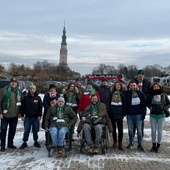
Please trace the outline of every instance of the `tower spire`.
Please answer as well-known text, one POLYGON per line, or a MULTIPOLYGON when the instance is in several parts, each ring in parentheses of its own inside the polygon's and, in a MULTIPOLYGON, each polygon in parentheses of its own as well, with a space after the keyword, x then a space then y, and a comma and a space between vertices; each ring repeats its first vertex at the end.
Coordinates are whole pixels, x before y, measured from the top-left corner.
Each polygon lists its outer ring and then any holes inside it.
POLYGON ((65 23, 65 19, 64 21, 64 25, 63 32, 61 45, 64 44, 62 45, 67 45, 66 38, 67 40, 66 34, 65 23))

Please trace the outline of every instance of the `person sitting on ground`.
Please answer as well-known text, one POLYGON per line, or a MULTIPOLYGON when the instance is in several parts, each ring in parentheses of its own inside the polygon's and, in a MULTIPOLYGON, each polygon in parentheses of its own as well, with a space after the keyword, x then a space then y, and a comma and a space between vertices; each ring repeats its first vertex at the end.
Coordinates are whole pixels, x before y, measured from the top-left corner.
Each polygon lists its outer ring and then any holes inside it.
POLYGON ((33 136, 34 144, 35 147, 40 148, 41 146, 38 142, 38 135, 39 127, 39 123, 41 119, 42 113, 42 102, 41 98, 36 91, 36 86, 33 84, 31 84, 29 90, 28 95, 24 96, 24 100, 22 101, 21 110, 21 119, 24 123, 24 130, 23 139, 23 143, 20 147, 20 149, 23 149, 27 147, 27 142, 28 140, 31 127, 32 127, 33 136))
POLYGON ((52 141, 52 145, 54 149, 53 151, 55 155, 56 153, 61 154, 63 153, 63 144, 65 136, 69 129, 67 128, 73 126, 76 122, 78 118, 77 119, 77 115, 69 106, 65 106, 65 101, 63 97, 59 97, 56 105, 49 108, 45 119, 45 130, 50 133, 52 141))
POLYGON ((113 129, 112 127, 111 120, 109 119, 105 104, 100 102, 98 96, 95 94, 94 93, 91 97, 91 104, 86 107, 82 116, 86 118, 85 122, 83 123, 81 120, 78 126, 77 133, 78 131, 78 137, 80 134, 82 128, 84 133, 85 139, 86 141, 89 146, 89 148, 87 151, 90 153, 99 153, 100 140, 101 138, 102 132, 102 128, 104 125, 108 125, 109 131, 110 136, 112 136, 113 129), (95 141, 92 140, 91 129, 94 128, 95 132, 95 141))

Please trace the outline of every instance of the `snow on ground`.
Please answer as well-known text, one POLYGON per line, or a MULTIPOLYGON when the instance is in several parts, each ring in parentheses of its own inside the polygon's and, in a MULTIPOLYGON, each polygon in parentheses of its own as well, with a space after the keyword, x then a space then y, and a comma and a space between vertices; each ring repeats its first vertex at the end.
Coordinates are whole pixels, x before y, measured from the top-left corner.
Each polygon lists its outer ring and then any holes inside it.
MULTIPOLYGON (((53 170, 70 169, 72 166, 72 170, 78 164, 81 166, 85 166, 89 168, 93 167, 93 169, 104 169, 106 161, 110 160, 126 162, 152 162, 150 161, 158 162, 164 164, 170 164, 170 157, 165 156, 165 153, 163 157, 152 154, 151 156, 149 151, 142 153, 137 150, 130 152, 129 150, 125 150, 125 152, 119 152, 110 150, 104 155, 92 155, 80 154, 79 149, 79 139, 77 139, 75 133, 74 136, 76 140, 75 147, 73 143, 73 149, 66 158, 60 157, 56 159, 56 156, 51 156, 53 157, 48 158, 48 153, 46 148, 44 144, 44 130, 40 129, 39 136, 39 141, 42 147, 40 149, 33 147, 33 143, 34 145, 31 132, 28 143, 28 147, 23 150, 17 149, 16 150, 8 149, 4 152, 0 152, 0 170, 18 170, 22 169, 27 170, 33 169, 38 170, 46 170, 44 169, 53 170)), ((23 130, 23 124, 19 118, 16 135, 13 143, 18 147, 22 144, 23 130)), ((163 132, 163 137, 162 142, 169 143, 170 139, 170 130, 169 126, 170 122, 170 118, 166 118, 165 126, 166 128, 163 132)), ((149 124, 149 115, 147 114, 145 121, 148 125, 145 129, 145 133, 144 142, 150 142, 149 148, 151 145, 151 132, 149 124)), ((128 132, 127 127, 125 127, 124 132, 124 143, 128 144, 128 138, 127 134, 128 132)), ((168 145, 164 150, 169 150, 170 148, 168 145)), ((126 125, 126 118, 125 123, 126 125)), ((43 97, 43 95, 40 96, 43 97)))

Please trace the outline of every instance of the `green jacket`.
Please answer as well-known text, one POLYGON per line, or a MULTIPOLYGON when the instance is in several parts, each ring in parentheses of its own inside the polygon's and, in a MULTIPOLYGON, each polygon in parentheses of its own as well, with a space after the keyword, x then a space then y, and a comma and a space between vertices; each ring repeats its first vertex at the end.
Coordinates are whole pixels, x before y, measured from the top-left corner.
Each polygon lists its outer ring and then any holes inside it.
MULTIPOLYGON (((14 88, 13 90, 12 88, 10 101, 8 111, 9 112, 5 113, 5 114, 3 112, 5 104, 5 101, 7 89, 5 86, 4 88, 0 89, 0 114, 4 114, 4 118, 5 116, 6 118, 10 118, 17 117, 19 114, 20 110, 20 106, 17 106, 16 93, 14 92, 14 88)), ((23 98, 23 96, 21 96, 21 101, 23 98)), ((22 92, 21 93, 22 95, 22 92)))
POLYGON ((47 114, 45 118, 45 129, 47 129, 47 128, 56 126, 61 127, 70 127, 76 123, 78 118, 77 119, 77 114, 71 109, 72 108, 68 106, 64 106, 64 121, 66 122, 55 122, 57 121, 52 119, 55 117, 56 111, 58 106, 56 105, 57 106, 53 106, 48 109, 47 114))

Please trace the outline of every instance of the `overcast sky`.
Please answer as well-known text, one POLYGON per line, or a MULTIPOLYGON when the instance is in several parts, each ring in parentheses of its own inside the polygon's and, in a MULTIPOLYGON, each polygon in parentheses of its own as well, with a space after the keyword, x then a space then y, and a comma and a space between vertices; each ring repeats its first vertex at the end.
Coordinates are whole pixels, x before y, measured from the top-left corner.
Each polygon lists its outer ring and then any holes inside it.
POLYGON ((61 39, 64 23, 65 20, 68 49, 68 64, 70 68, 82 74, 91 73, 92 69, 102 63, 116 66, 120 64, 131 65, 137 65, 139 69, 147 65, 158 64, 166 68, 170 63, 170 0, 71 0, 0 0, 0 63, 4 65, 14 61, 17 64, 23 64, 31 66, 38 61, 49 60, 47 61, 59 64, 59 53, 61 45, 61 39))

